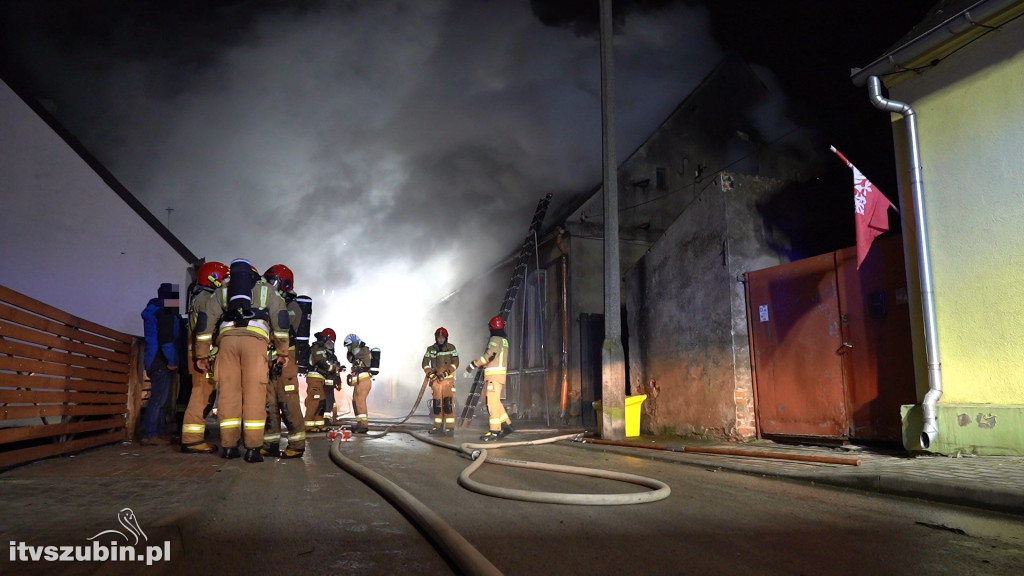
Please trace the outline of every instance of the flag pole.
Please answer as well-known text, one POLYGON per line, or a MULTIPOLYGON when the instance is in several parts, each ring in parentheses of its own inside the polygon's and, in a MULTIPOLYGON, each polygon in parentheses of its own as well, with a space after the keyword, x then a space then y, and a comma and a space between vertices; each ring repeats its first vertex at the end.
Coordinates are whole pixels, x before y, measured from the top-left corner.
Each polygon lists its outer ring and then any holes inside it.
MULTIPOLYGON (((856 170, 856 167, 840 152, 833 146, 830 145, 830 151, 837 155, 851 170, 856 170)), ((881 192, 881 190, 876 187, 875 190, 883 197, 889 202, 889 207, 900 215, 900 210, 896 206, 891 200, 889 200, 885 194, 881 192)))
POLYGON ((830 150, 840 158, 849 168, 853 169, 854 167, 850 161, 840 152, 833 146, 830 146, 830 150))

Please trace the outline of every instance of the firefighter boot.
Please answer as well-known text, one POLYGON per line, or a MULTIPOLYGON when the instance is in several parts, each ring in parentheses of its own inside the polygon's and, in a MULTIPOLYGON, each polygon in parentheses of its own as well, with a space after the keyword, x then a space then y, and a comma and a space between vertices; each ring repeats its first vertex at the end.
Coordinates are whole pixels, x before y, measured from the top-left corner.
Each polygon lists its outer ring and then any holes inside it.
POLYGON ((278 453, 277 456, 282 459, 286 459, 301 458, 304 454, 304 450, 297 450, 290 448, 285 449, 285 450, 278 453))
POLYGON ((514 430, 510 423, 502 422, 501 427, 499 434, 500 437, 503 437, 514 432, 514 430))
POLYGON ((216 446, 210 444, 205 442, 199 442, 201 443, 187 444, 181 444, 181 451, 184 453, 211 453, 217 450, 216 446))
POLYGON ((221 451, 220 456, 225 459, 231 459, 238 458, 240 455, 239 449, 236 447, 228 447, 224 446, 226 447, 221 447, 221 451))
POLYGON ((489 431, 485 434, 480 436, 480 440, 484 442, 495 442, 499 440, 502 436, 502 430, 496 431, 489 431))
POLYGON ((270 445, 265 444, 260 450, 260 454, 263 456, 276 457, 280 456, 281 452, 278 446, 270 445))
POLYGON ((428 432, 428 434, 432 435, 436 435, 441 434, 442 436, 445 432, 443 428, 435 426, 431 428, 428 432))
POLYGON ((260 448, 247 448, 246 452, 243 459, 249 463, 254 463, 263 462, 264 460, 263 456, 260 452, 260 448))
POLYGON ((367 424, 362 421, 358 421, 352 428, 352 434, 366 434, 369 430, 367 424))

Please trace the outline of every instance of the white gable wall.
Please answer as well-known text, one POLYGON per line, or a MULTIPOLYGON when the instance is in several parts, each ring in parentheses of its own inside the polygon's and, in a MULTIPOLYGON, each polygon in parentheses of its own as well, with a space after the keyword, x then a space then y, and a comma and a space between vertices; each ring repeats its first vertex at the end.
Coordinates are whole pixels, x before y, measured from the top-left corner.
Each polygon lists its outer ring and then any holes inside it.
POLYGON ((0 82, 0 258, 0 284, 80 317, 131 334, 143 334, 140 313, 161 282, 179 283, 184 298, 189 263, 109 186, 62 138, 49 127, 7 84, 0 82))

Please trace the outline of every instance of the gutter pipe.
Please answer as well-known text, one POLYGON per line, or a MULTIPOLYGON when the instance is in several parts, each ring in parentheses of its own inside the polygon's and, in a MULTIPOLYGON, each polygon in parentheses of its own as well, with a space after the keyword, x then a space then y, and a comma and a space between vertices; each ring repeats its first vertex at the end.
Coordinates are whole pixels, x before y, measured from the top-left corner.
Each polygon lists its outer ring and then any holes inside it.
POLYGON ((928 234, 922 178, 922 168, 915 112, 909 104, 885 98, 881 93, 881 82, 877 75, 868 78, 869 97, 872 105, 881 110, 902 115, 905 121, 910 159, 910 173, 912 197, 914 210, 914 225, 917 236, 917 250, 924 322, 928 383, 929 389, 922 402, 924 424, 920 440, 921 446, 927 450, 938 433, 936 405, 942 394, 941 364, 937 334, 937 327, 928 234))
POLYGON ((1018 4, 1020 0, 979 0, 968 7, 956 13, 901 45, 891 50, 865 67, 852 70, 851 79, 855 86, 864 86, 872 76, 880 76, 901 70, 951 39, 975 27, 993 27, 992 20, 1018 4))

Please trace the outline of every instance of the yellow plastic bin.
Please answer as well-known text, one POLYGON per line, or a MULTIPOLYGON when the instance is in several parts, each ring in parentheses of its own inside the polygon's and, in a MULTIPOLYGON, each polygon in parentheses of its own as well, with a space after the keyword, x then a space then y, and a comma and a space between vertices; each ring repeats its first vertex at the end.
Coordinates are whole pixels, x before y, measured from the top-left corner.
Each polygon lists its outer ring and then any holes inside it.
MULTIPOLYGON (((641 406, 648 395, 642 394, 641 395, 629 396, 625 396, 625 437, 636 437, 640 436, 641 406)), ((597 414, 598 433, 603 437, 603 414, 601 401, 594 401, 593 406, 597 414)))

